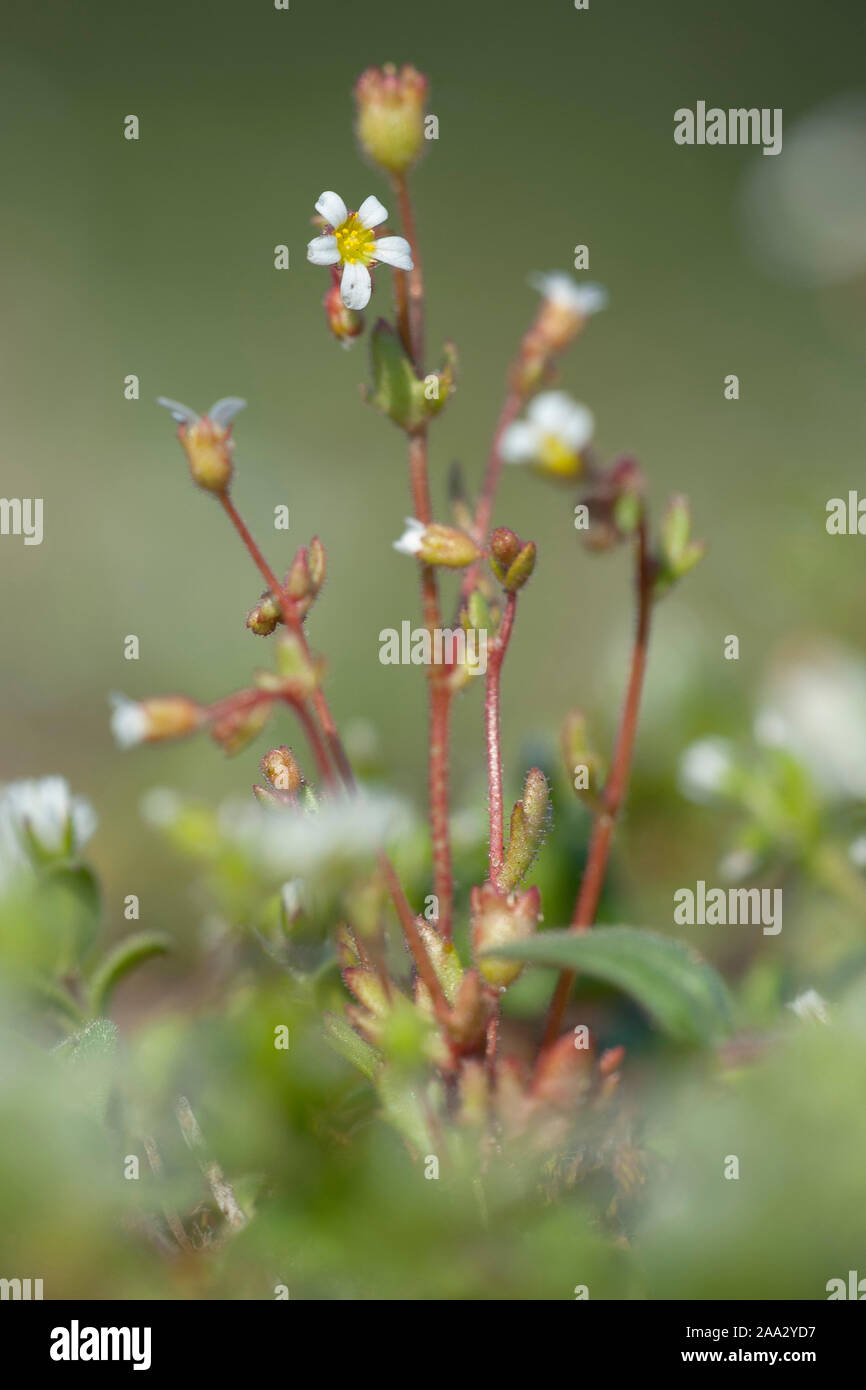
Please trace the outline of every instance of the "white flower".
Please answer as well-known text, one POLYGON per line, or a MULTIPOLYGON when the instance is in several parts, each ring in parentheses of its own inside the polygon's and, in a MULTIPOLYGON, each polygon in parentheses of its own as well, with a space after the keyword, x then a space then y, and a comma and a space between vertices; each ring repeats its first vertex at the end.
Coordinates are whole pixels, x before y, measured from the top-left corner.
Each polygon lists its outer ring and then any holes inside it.
POLYGON ((398 541, 393 542, 393 548, 402 553, 416 557, 420 551, 426 529, 425 524, 415 518, 405 518, 405 525, 406 529, 398 541))
POLYGON ((861 835, 850 843, 848 853, 851 861, 858 869, 866 869, 866 835, 861 835))
POLYGON ((149 720, 146 712, 142 705, 117 692, 109 694, 109 701, 112 707, 111 729, 117 743, 122 748, 129 748, 142 742, 147 736, 149 729, 149 720))
POLYGON ((788 1003, 786 1007, 793 1011, 799 1018, 805 1021, 820 1022, 826 1025, 829 1021, 826 1001, 813 989, 809 989, 788 1003))
POLYGON ((700 740, 689 746, 681 757, 678 772, 678 785, 683 795, 696 803, 705 803, 724 793, 734 762, 731 745, 725 739, 714 737, 700 740))
POLYGON ((500 447, 504 461, 511 464, 528 464, 540 467, 545 471, 560 476, 567 476, 579 471, 581 452, 593 437, 594 419, 590 410, 561 391, 546 391, 536 396, 529 405, 526 418, 513 423, 504 431, 500 447))
POLYGON ((7 785, 0 793, 0 882, 7 880, 29 864, 28 849, 32 846, 45 855, 77 854, 92 836, 97 824, 97 817, 90 803, 81 797, 73 797, 66 779, 59 776, 49 776, 40 779, 24 780, 7 785))
POLYGON ((798 654, 777 667, 770 678, 760 713, 755 722, 755 738, 764 745, 787 749, 807 768, 825 794, 860 799, 866 796, 866 666, 862 659, 834 646, 822 646, 798 654))
POLYGON ((316 209, 332 229, 330 233, 316 237, 308 243, 307 258, 312 264, 329 266, 342 263, 341 296, 346 308, 361 311, 370 301, 372 284, 369 267, 381 261, 404 271, 412 270, 413 264, 409 242, 401 236, 375 237, 374 229, 387 220, 388 212, 374 195, 366 198, 357 212, 349 213, 343 199, 335 192, 325 191, 316 202, 316 209))
POLYGON ((600 285, 593 283, 579 284, 564 272, 533 273, 528 283, 546 298, 558 307, 582 317, 587 317, 604 309, 609 301, 607 291, 600 285))
POLYGON ((317 874, 330 874, 339 866, 368 858, 396 831, 405 831, 411 824, 411 813, 403 800, 389 795, 370 793, 359 793, 353 796, 343 795, 323 802, 315 813, 305 814, 291 808, 263 807, 256 802, 229 802, 220 808, 219 822, 221 831, 266 872, 283 878, 294 877, 314 878, 317 874))

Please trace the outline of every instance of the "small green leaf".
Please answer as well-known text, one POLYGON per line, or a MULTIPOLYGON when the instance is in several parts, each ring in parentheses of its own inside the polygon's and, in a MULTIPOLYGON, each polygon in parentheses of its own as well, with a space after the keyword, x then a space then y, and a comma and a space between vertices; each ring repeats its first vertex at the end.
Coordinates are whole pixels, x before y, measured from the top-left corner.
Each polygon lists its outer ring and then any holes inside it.
POLYGON ((89 982, 89 994, 91 1010, 94 1015, 104 1014, 112 992, 121 979, 144 961, 154 956, 167 953, 171 948, 171 939, 163 934, 152 932, 141 932, 128 937, 110 952, 96 968, 89 982))
POLYGON ((353 1028, 335 1013, 325 1012, 324 1018, 329 1044, 342 1056, 353 1064, 371 1080, 375 1080, 381 1066, 381 1061, 375 1049, 359 1037, 353 1028))
POLYGON ((640 1004, 666 1034, 677 1042, 688 1044, 710 1043, 727 1035, 731 1029, 731 1002, 726 986, 715 970, 683 942, 631 927, 600 927, 580 934, 565 929, 544 931, 532 938, 498 949, 495 954, 583 973, 617 987, 640 1004))

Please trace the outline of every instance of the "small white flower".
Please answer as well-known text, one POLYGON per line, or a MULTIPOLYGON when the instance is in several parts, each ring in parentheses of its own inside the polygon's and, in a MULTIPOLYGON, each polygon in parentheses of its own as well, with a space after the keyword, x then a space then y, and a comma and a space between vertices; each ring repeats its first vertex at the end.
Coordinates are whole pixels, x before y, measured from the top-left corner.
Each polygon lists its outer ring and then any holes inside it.
POLYGON ((402 553, 412 556, 417 556, 421 548, 426 528, 425 524, 415 518, 405 518, 405 525, 406 529, 398 541, 393 542, 393 548, 402 553))
POLYGON ((514 422, 504 431, 501 443, 501 455, 508 464, 531 464, 560 476, 572 474, 579 469, 581 452, 590 441, 594 428, 594 418, 590 410, 561 391, 540 392, 531 402, 524 420, 514 422))
POLYGON ((798 996, 786 1006, 800 1018, 805 1021, 818 1022, 825 1024, 829 1023, 829 1018, 826 1001, 813 989, 809 989, 798 996))
POLYGON ((327 876, 342 866, 353 865, 381 848, 386 839, 411 827, 412 815, 405 802, 393 796, 371 792, 360 792, 353 796, 345 795, 323 802, 314 814, 303 814, 294 809, 264 808, 255 802, 227 802, 220 808, 219 821, 221 832, 266 872, 284 878, 297 876, 311 881, 318 875, 327 876))
POLYGON ((738 883, 753 875, 757 869, 759 861, 756 855, 749 848, 737 848, 724 855, 719 862, 718 869, 721 878, 726 882, 738 883))
POLYGON ((141 814, 146 823, 157 829, 168 829, 177 822, 183 810, 183 801, 179 794, 173 789, 162 787, 153 787, 143 794, 139 804, 141 814))
POLYGON ((827 796, 860 799, 866 796, 866 667, 861 657, 834 646, 809 648, 780 663, 770 676, 755 727, 755 737, 763 744, 783 748, 797 758, 812 775, 819 789, 827 796))
POLYGON ((50 776, 41 779, 25 780, 9 784, 0 793, 0 854, 11 855, 12 868, 18 856, 15 850, 15 841, 22 855, 33 841, 40 851, 50 855, 77 853, 89 840, 97 825, 97 818, 89 802, 80 797, 73 797, 65 779, 59 776, 50 776))
POLYGON ((681 757, 678 772, 678 785, 683 795, 696 803, 705 803, 724 793, 734 764, 733 752, 730 744, 722 738, 714 737, 700 740, 689 746, 681 757))
POLYGON ((861 835, 851 842, 848 852, 851 862, 859 869, 866 869, 866 835, 861 835))
POLYGON ((125 749, 139 744, 147 737, 149 726, 147 714, 142 705, 117 692, 109 694, 109 701, 112 707, 111 729, 117 743, 120 747, 125 749))
POLYGON ((578 284, 567 273, 555 271, 544 273, 534 273, 528 281, 543 297, 562 309, 586 318, 604 309, 608 302, 608 295, 603 286, 594 283, 578 284))
POLYGON ((342 263, 341 296, 346 307, 359 312, 370 301, 372 284, 369 267, 380 261, 405 271, 412 270, 413 264, 409 242, 401 236, 376 237, 374 229, 387 220, 388 212, 375 196, 367 197, 356 212, 349 213, 343 199, 335 192, 325 191, 316 202, 316 209, 331 228, 331 232, 314 238, 308 243, 307 258, 312 264, 330 266, 342 263))

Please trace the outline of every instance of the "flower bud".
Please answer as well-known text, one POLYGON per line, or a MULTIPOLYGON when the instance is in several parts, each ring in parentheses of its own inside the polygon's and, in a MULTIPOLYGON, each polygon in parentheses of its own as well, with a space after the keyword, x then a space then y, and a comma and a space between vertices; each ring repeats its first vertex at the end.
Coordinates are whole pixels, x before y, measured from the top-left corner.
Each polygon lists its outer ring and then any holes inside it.
POLYGON ((595 800, 601 788, 605 771, 603 760, 590 744, 586 717, 581 710, 572 710, 567 715, 561 728, 561 747, 567 776, 578 796, 591 803, 595 800))
POLYGON ((357 107, 357 135, 362 148, 369 158, 391 173, 402 174, 416 161, 422 149, 424 134, 424 106, 428 85, 427 79, 407 64, 398 71, 390 62, 382 68, 371 67, 362 74, 354 87, 357 107))
POLYGON ((460 1049, 471 1049, 481 1040, 494 1005, 489 991, 485 991, 480 975, 474 970, 464 974, 453 1004, 451 1013, 445 1023, 449 1039, 460 1049))
POLYGON ((488 983, 498 988, 507 988, 520 974, 524 965, 519 961, 491 957, 488 953, 500 946, 528 939, 534 931, 540 916, 540 895, 536 886, 520 894, 501 892, 491 882, 472 888, 470 896, 473 948, 480 971, 488 983))
POLYGON ((325 580, 326 570, 326 554, 325 549, 319 537, 314 535, 310 543, 308 555, 308 567, 313 593, 317 596, 325 580))
POLYGON ((277 654, 277 669, 284 687, 291 687, 291 693, 302 699, 306 699, 313 694, 318 687, 325 666, 322 662, 309 657, 302 643, 294 633, 285 633, 278 639, 277 654))
POLYGON ((516 534, 508 528, 500 527, 493 531, 490 542, 490 562, 496 576, 500 581, 504 580, 506 572, 520 552, 521 544, 516 534))
POLYGON ((262 597, 258 605, 249 611, 246 622, 246 626, 257 635, 270 635, 282 620, 282 612, 278 601, 270 592, 266 592, 262 597))
POLYGON ((307 547, 300 547, 296 554, 286 579, 285 587, 290 597, 296 600, 301 600, 311 596, 312 588, 308 565, 307 547))
POLYGON ((206 714, 204 707, 182 695, 150 698, 135 702, 120 694, 114 694, 109 697, 113 707, 111 726, 116 740, 121 747, 130 747, 142 742, 162 741, 186 735, 196 730, 204 721, 206 714))
POLYGON ((270 716, 272 708, 271 701, 261 699, 259 703, 230 711, 215 721, 211 728, 211 737, 223 750, 227 756, 233 756, 241 751, 261 732, 270 716))
POLYGON ((330 287, 323 300, 328 326, 335 337, 347 350, 363 332, 365 324, 363 313, 347 308, 343 301, 340 284, 338 281, 330 287))
POLYGON ((284 745, 269 751, 261 760, 262 771, 271 786, 277 790, 296 794, 300 789, 303 780, 297 763, 291 751, 284 745))
POLYGON ((543 842, 549 819, 549 790, 546 778, 539 768, 532 768, 527 775, 522 799, 515 804, 512 812, 508 847, 498 880, 499 886, 507 891, 516 888, 531 866, 543 842))
POLYGON ((394 545, 394 549, 415 556, 426 564, 460 568, 470 565, 480 558, 481 552, 471 536, 455 528, 437 523, 424 524, 415 518, 406 518, 406 531, 394 545))
POLYGON ((530 542, 521 548, 516 558, 508 570, 503 581, 504 586, 508 592, 515 593, 524 585, 531 576, 535 566, 536 558, 536 547, 534 542, 530 542))
POLYGON ((674 495, 669 502, 661 523, 660 538, 659 571, 656 580, 656 592, 661 594, 692 569, 702 558, 706 548, 705 543, 691 540, 691 517, 688 499, 681 495, 674 495))

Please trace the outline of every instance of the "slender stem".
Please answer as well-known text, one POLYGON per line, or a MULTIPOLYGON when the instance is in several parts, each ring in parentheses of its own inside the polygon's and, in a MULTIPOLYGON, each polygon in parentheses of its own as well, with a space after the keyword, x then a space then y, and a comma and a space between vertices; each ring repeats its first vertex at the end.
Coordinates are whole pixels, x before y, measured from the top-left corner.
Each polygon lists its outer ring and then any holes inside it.
MULTIPOLYGON (((435 895, 438 903, 437 927, 443 936, 450 937, 453 929, 453 880, 449 820, 449 755, 451 694, 446 667, 432 663, 428 668, 429 714, 429 747, 428 764, 429 810, 435 895)), ((403 230, 412 250, 413 270, 409 272, 408 297, 401 300, 398 288, 398 312, 403 307, 404 317, 401 329, 416 372, 423 373, 424 343, 424 292, 420 253, 411 199, 405 176, 397 175, 394 180, 403 230)), ((433 518, 429 484, 427 424, 410 433, 408 440, 410 485, 414 515, 426 526, 433 518)), ((431 633, 442 628, 440 600, 435 568, 421 564, 420 569, 422 604, 425 625, 431 633)))
POLYGON ((489 837, 489 878, 495 884, 502 869, 504 851, 503 793, 500 724, 500 692, 502 667, 512 632, 517 598, 516 593, 509 593, 501 626, 489 654, 486 679, 485 709, 486 742, 488 767, 489 837))
POLYGON ((298 700, 288 699, 287 703, 293 708, 303 729, 309 745, 315 759, 319 774, 324 784, 332 788, 336 787, 337 781, 329 761, 328 752, 317 724, 307 704, 298 700))
POLYGON ((410 193, 405 175, 394 175, 393 182, 398 201, 400 216, 405 236, 412 249, 413 268, 408 274, 408 303, 405 310, 409 351, 416 371, 419 375, 423 375, 424 345, 424 290, 421 260, 410 193))
MULTIPOLYGON (((495 429, 488 456, 484 479, 477 503, 472 529, 472 535, 478 545, 483 546, 486 540, 492 517, 496 494, 502 471, 501 443, 505 431, 522 408, 524 396, 511 386, 503 404, 495 429)), ((461 586, 461 595, 464 599, 471 593, 477 582, 480 565, 476 562, 466 570, 461 586)))
POLYGON ((178 1096, 175 1103, 175 1113, 184 1138, 194 1156, 207 1183, 215 1202, 230 1228, 236 1232, 244 1228, 249 1222, 238 1202, 233 1189, 216 1160, 209 1155, 204 1138, 195 1116, 186 1097, 178 1096))
MULTIPOLYGON (((652 572, 647 550, 646 520, 642 515, 638 530, 636 568, 637 622, 626 694, 609 776, 596 814, 585 868, 571 923, 571 930, 577 932, 588 930, 594 921, 603 885, 614 829, 626 790, 633 755, 647 655, 652 609, 652 572)), ((556 1040, 566 1006, 577 972, 566 970, 560 974, 548 1015, 542 1047, 542 1052, 556 1040)))
POLYGON ((300 623, 294 605, 278 579, 268 564, 228 493, 219 493, 219 500, 271 591, 280 603, 286 627, 298 630, 300 623))

